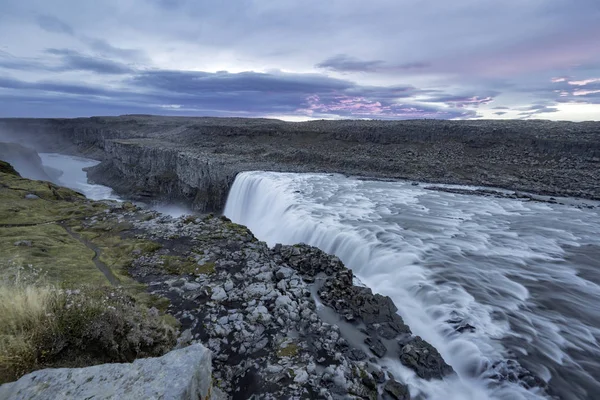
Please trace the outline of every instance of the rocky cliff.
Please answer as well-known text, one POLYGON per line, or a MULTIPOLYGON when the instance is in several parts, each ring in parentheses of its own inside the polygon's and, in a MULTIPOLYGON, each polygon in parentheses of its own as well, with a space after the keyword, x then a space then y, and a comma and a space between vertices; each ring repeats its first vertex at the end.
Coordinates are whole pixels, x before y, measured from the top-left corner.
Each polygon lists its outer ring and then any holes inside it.
POLYGON ((230 184, 238 172, 246 170, 267 170, 297 172, 333 172, 379 178, 398 178, 433 182, 493 186, 542 194, 600 199, 600 122, 502 121, 319 121, 296 123, 262 119, 124 116, 43 120, 21 119, 0 120, 0 132, 18 135, 20 141, 37 144, 41 150, 88 155, 104 161, 89 172, 94 181, 113 187, 121 193, 132 197, 162 196, 189 202, 199 211, 222 210, 230 184))

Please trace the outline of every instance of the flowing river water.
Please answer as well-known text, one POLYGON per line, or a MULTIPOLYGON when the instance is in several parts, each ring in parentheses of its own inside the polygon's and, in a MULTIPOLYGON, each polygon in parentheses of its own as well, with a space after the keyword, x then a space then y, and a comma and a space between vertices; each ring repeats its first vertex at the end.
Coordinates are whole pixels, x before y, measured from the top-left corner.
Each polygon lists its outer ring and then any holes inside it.
POLYGON ((339 256, 361 281, 376 292, 390 296, 411 329, 435 346, 458 373, 459 378, 435 382, 422 381, 390 359, 390 366, 408 382, 413 395, 421 394, 430 399, 530 399, 545 398, 537 390, 524 390, 518 377, 498 383, 497 372, 519 365, 550 382, 550 391, 555 396, 566 399, 600 399, 600 216, 597 210, 565 205, 432 191, 406 182, 387 182, 352 179, 340 175, 246 172, 238 175, 229 194, 225 214, 235 222, 248 226, 256 236, 272 245, 304 242, 339 256))
MULTIPOLYGON (((498 372, 519 365, 548 381, 552 395, 565 399, 600 399, 600 210, 565 205, 449 193, 429 190, 403 182, 368 181, 329 174, 304 174, 261 172, 245 172, 238 175, 228 197, 225 214, 235 222, 248 226, 257 237, 272 245, 304 242, 338 255, 362 282, 377 292, 391 297, 410 328, 435 346, 458 373, 458 377, 429 382, 421 380, 391 357, 384 362, 409 385, 412 395, 436 400, 535 399, 546 398, 535 389, 525 390, 518 378, 498 382, 498 372)), ((118 199, 108 187, 88 183, 84 168, 96 165, 97 160, 47 153, 40 155, 44 165, 63 171, 58 183, 75 189, 94 199, 118 199)), ((152 208, 177 216, 189 212, 183 207, 161 204, 152 208)))

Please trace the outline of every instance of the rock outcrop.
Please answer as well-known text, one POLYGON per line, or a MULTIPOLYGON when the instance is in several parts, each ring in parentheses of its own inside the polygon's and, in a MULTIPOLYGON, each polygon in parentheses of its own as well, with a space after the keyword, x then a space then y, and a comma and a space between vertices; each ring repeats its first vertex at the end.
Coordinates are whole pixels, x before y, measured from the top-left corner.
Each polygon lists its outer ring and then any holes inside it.
POLYGON ((56 181, 61 174, 51 168, 45 167, 42 164, 41 158, 35 150, 15 143, 0 142, 0 160, 10 163, 19 174, 24 177, 30 179, 52 181, 56 181))
POLYGON ((549 195, 571 196, 600 199, 600 122, 505 121, 450 121, 428 120, 402 121, 319 121, 292 123, 275 120, 227 118, 188 118, 135 116, 71 119, 20 119, 0 120, 0 132, 18 133, 19 141, 34 143, 42 150, 87 155, 104 161, 90 171, 90 176, 99 183, 108 185, 129 196, 170 198, 187 201, 200 211, 219 211, 223 208, 228 190, 237 172, 249 170, 266 170, 296 172, 335 172, 360 176, 490 186, 549 195))
POLYGON ((44 400, 114 399, 147 400, 153 399, 176 400, 202 400, 223 398, 212 386, 211 352, 199 343, 187 347, 173 351, 159 358, 138 359, 129 364, 106 364, 82 368, 45 369, 28 374, 17 381, 0 386, 0 399, 23 400, 29 399, 44 400))

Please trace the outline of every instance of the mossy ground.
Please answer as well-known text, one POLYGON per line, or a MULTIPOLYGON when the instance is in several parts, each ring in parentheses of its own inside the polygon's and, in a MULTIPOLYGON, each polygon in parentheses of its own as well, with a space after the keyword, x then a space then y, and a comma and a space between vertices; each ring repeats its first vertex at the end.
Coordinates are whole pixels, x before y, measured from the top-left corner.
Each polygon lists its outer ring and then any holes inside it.
POLYGON ((163 255, 159 257, 163 263, 164 268, 169 274, 182 275, 187 274, 192 275, 211 274, 215 272, 215 266, 214 262, 207 262, 199 265, 194 258, 188 257, 173 256, 167 255, 163 255))
MULTIPOLYGON (((139 356, 158 355, 168 350, 175 340, 174 332, 179 322, 167 315, 158 316, 148 310, 153 307, 163 312, 168 308, 168 300, 148 294, 145 286, 128 277, 127 270, 135 257, 152 253, 162 247, 157 243, 124 235, 131 225, 111 213, 108 204, 88 200, 79 193, 47 182, 24 179, 9 169, 10 164, 2 163, 0 167, 0 280, 0 292, 4 290, 7 299, 17 296, 22 296, 21 307, 14 301, 6 302, 7 312, 0 316, 0 326, 11 326, 10 319, 18 320, 19 313, 28 314, 28 308, 37 302, 41 312, 36 314, 36 318, 13 329, 0 330, 0 382, 16 378, 25 373, 48 366, 84 366, 103 362, 128 361, 139 356), (22 270, 34 269, 44 279, 43 288, 36 285, 24 287, 14 286, 9 271, 15 268, 22 270), (114 287, 97 265, 98 261, 118 279, 119 287, 114 287), (56 294, 42 298, 36 295, 49 291, 56 294), (65 297, 66 292, 78 294, 65 297), (111 353, 115 347, 122 350, 111 353)), ((190 265, 185 262, 172 263, 175 268, 186 274, 190 265)), ((133 206, 124 204, 125 211, 132 211, 133 206)))
POLYGON ((293 357, 297 355, 298 353, 298 346, 296 343, 290 342, 286 342, 281 345, 277 351, 277 356, 281 358, 282 357, 293 357))

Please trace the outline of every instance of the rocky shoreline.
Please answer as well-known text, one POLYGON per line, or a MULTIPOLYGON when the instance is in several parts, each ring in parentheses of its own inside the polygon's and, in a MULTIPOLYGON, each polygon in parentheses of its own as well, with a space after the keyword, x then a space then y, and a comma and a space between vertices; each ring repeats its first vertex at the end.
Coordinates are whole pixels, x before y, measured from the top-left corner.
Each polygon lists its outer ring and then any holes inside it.
POLYGON ((505 121, 446 121, 426 120, 404 121, 318 121, 295 123, 264 119, 131 116, 69 119, 0 119, 0 135, 9 135, 24 143, 35 143, 39 150, 89 156, 104 161, 89 172, 94 181, 111 187, 124 196, 141 199, 161 197, 185 202, 201 212, 222 210, 230 187, 238 172, 252 170, 265 170, 287 172, 324 172, 376 178, 416 180, 422 182, 488 186, 543 195, 600 199, 600 122, 505 121))

